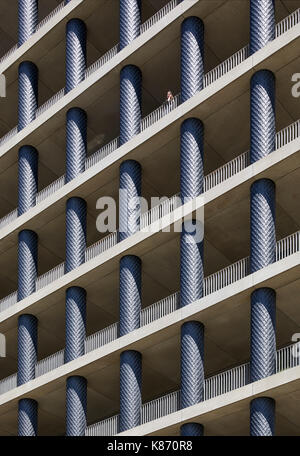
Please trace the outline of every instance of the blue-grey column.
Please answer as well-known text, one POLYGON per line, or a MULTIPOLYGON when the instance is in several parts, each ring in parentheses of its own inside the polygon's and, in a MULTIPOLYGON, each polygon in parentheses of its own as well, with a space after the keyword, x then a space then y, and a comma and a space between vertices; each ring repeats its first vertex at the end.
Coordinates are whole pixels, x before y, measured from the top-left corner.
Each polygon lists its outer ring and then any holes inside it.
MULTIPOLYGON (((189 224, 189 230, 185 229, 188 222, 183 222, 180 240, 180 306, 183 307, 203 297, 204 268, 203 257, 204 246, 203 245, 203 240, 198 243, 198 236, 191 232, 191 227, 189 224)), ((197 220, 193 220, 189 223, 198 224, 197 220)))
POLYGON ((19 149, 18 166, 18 215, 21 215, 27 211, 36 204, 36 196, 38 189, 38 152, 33 146, 29 146, 25 145, 19 149))
POLYGON ((274 436, 275 432, 275 402, 272 398, 266 397, 259 397, 252 400, 250 406, 250 436, 274 436))
POLYGON ((35 119, 36 111, 38 104, 38 70, 35 64, 29 61, 24 61, 19 65, 18 92, 18 130, 20 131, 35 119))
POLYGON ((67 183, 76 177, 85 170, 85 164, 87 149, 87 116, 84 110, 76 107, 68 110, 66 118, 66 183, 67 183))
POLYGON ((19 400, 18 407, 18 436, 37 436, 38 424, 38 404, 35 400, 27 398, 19 400))
POLYGON ((87 423, 87 381, 84 377, 78 376, 67 377, 66 392, 66 436, 84 436, 87 423))
POLYGON ((66 292, 66 334, 65 357, 65 363, 84 355, 85 351, 86 325, 86 293, 85 289, 75 286, 69 287, 66 292))
POLYGON ((141 384, 142 386, 142 354, 133 350, 128 350, 121 353, 120 360, 120 432, 130 429, 139 425, 140 423, 140 417, 142 401, 141 384))
POLYGON ((276 228, 275 224, 276 220, 275 207, 275 185, 273 181, 269 179, 260 179, 251 184, 250 221, 250 263, 251 273, 252 273, 274 262, 276 255, 276 228))
POLYGON ((190 321, 183 324, 181 328, 181 408, 185 408, 196 404, 204 400, 204 325, 197 321, 190 321))
POLYGON ((266 45, 267 43, 275 38, 275 0, 250 0, 250 54, 252 54, 260 49, 266 45))
POLYGON ((120 337, 140 327, 141 297, 141 270, 142 266, 140 257, 132 255, 123 256, 120 261, 120 331, 120 337))
POLYGON ((142 74, 139 68, 133 65, 127 65, 120 71, 120 143, 121 145, 127 142, 140 132, 141 117, 142 109, 141 111, 142 95, 142 74))
POLYGON ((202 424, 191 422, 192 423, 187 423, 183 424, 180 428, 180 435, 183 436, 203 436, 204 434, 204 428, 202 424))
POLYGON ((30 230, 25 229, 21 231, 18 236, 18 301, 22 300, 34 292, 35 292, 35 284, 37 276, 38 250, 38 237, 36 233, 30 230))
POLYGON ((251 79, 250 113, 250 161, 253 163, 273 152, 275 148, 275 144, 276 126, 275 122, 276 118, 275 114, 275 78, 273 73, 268 70, 260 70, 253 75, 251 79))
POLYGON ((38 0, 18 0, 18 45, 20 46, 35 32, 38 22, 38 0))
POLYGON ((121 50, 133 41, 140 34, 141 16, 141 0, 120 0, 120 50, 121 50))
POLYGON ((66 81, 65 92, 67 93, 74 88, 81 82, 84 80, 86 65, 86 27, 84 22, 80 19, 74 18, 67 23, 66 30, 66 81))
POLYGON ((181 27, 181 99, 183 103, 199 91, 203 89, 204 69, 204 25, 201 19, 195 16, 191 16, 184 20, 181 27))
POLYGON ((65 272, 67 273, 83 264, 85 260, 86 238, 86 222, 87 206, 85 200, 79 197, 72 197, 67 200, 66 209, 66 253, 65 272))
POLYGON ((196 118, 189 118, 184 121, 181 126, 180 147, 180 194, 183 203, 198 196, 203 193, 204 175, 203 163, 204 157, 203 151, 204 135, 204 128, 202 122, 196 118))
POLYGON ((137 162, 133 160, 125 160, 120 167, 120 178, 119 187, 120 191, 119 202, 119 240, 122 241, 139 230, 140 224, 140 202, 141 190, 142 172, 141 165, 137 162))
POLYGON ((37 360, 37 350, 38 328, 38 322, 37 318, 33 315, 28 314, 24 314, 19 316, 18 321, 18 363, 17 382, 18 386, 23 384, 35 378, 35 367, 37 360))

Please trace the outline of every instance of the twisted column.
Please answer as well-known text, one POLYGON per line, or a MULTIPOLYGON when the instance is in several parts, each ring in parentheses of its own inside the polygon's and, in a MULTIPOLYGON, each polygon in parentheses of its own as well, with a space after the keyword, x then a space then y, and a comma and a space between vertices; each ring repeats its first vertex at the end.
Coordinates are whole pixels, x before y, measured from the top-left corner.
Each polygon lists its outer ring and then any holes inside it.
POLYGON ((197 224, 197 220, 190 221, 190 223, 186 221, 182 224, 182 228, 180 240, 180 306, 183 307, 203 297, 204 268, 203 257, 203 240, 199 241, 197 233, 192 231, 192 224, 197 224))
POLYGON ((142 401, 141 389, 142 379, 142 355, 138 351, 128 350, 121 353, 120 360, 120 432, 130 429, 139 425, 140 423, 140 417, 142 401))
POLYGON ((74 88, 81 82, 84 80, 86 67, 86 27, 84 22, 79 19, 75 18, 68 21, 66 28, 66 81, 65 92, 67 93, 74 88))
POLYGON ((66 294, 66 335, 65 358, 65 363, 73 360, 80 356, 84 355, 85 351, 86 325, 86 290, 80 287, 74 286, 67 289, 66 294))
POLYGON ((18 236, 18 301, 24 299, 35 291, 35 286, 37 275, 38 246, 38 237, 36 233, 30 230, 22 230, 18 236))
POLYGON ((24 61, 19 65, 18 74, 18 132, 24 128, 31 122, 35 119, 36 110, 38 106, 38 69, 34 63, 28 61, 24 61))
POLYGON ((86 238, 86 219, 87 207, 84 199, 77 197, 72 197, 67 200, 66 211, 66 253, 65 272, 67 273, 83 264, 85 260, 86 238))
POLYGON ((139 68, 133 65, 127 65, 120 71, 120 145, 124 144, 140 132, 141 116, 142 90, 142 74, 139 68))
POLYGON ((18 166, 18 216, 23 214, 36 204, 36 196, 38 189, 38 153, 36 149, 32 146, 23 146, 19 149, 18 166))
POLYGON ((192 199, 203 193, 204 176, 203 161, 204 128, 202 122, 196 118, 189 118, 184 121, 181 126, 180 147, 180 194, 183 203, 190 199, 192 199))
POLYGON ((204 67, 204 25, 201 19, 195 16, 191 16, 184 20, 181 27, 181 99, 183 103, 199 91, 203 89, 204 67))
POLYGON ((120 50, 121 50, 133 41, 140 34, 141 16, 141 0, 120 0, 120 50))
POLYGON ((67 183, 76 177, 85 170, 85 164, 87 149, 87 116, 84 110, 76 107, 68 110, 66 118, 66 183, 67 183))
POLYGON ((273 436, 275 432, 275 403, 274 399, 267 397, 259 397, 252 400, 250 406, 250 436, 273 436))
POLYGON ((27 398, 19 399, 18 406, 18 436, 37 436, 38 422, 38 404, 35 400, 27 398))
POLYGON ((183 424, 180 428, 180 435, 183 436, 203 436, 204 434, 204 428, 202 424, 196 423, 190 422, 192 423, 187 423, 183 424))
POLYGON ((18 322, 18 363, 17 382, 18 386, 19 386, 35 378, 35 367, 37 360, 37 349, 38 327, 38 321, 36 317, 32 315, 27 314, 19 315, 18 322))
POLYGON ((78 376, 72 376, 67 378, 66 393, 66 436, 84 436, 87 423, 87 381, 84 377, 78 376))
POLYGON ((185 408, 196 404, 204 400, 204 325, 197 321, 190 321, 185 323, 181 327, 181 408, 185 408))
POLYGON ((38 0, 19 0, 18 3, 18 45, 20 46, 35 32, 38 22, 38 0))
POLYGON ((267 43, 275 38, 275 0, 250 0, 250 54, 254 53, 266 45, 267 43))
POLYGON ((274 182, 268 179, 260 179, 251 184, 250 229, 250 263, 251 273, 252 273, 274 262, 276 258, 276 238, 275 215, 275 186, 274 182))
POLYGON ((140 224, 140 206, 141 186, 142 174, 141 165, 137 162, 133 160, 125 160, 120 167, 120 180, 119 185, 120 187, 119 209, 119 240, 122 241, 139 230, 140 224))
POLYGON ((120 261, 120 337, 140 327, 141 297, 141 282, 142 264, 140 258, 133 255, 127 255, 122 257, 120 261))
POLYGON ((275 148, 276 127, 275 122, 275 78, 273 73, 268 70, 260 70, 253 75, 251 81, 250 114, 250 161, 253 163, 273 152, 275 148))

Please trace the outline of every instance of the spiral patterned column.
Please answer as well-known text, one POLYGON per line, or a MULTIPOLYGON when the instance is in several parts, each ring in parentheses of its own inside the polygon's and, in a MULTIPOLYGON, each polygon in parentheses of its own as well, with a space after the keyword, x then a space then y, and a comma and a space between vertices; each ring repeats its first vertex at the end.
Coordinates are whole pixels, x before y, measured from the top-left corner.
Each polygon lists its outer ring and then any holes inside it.
POLYGON ((274 436, 275 430, 275 402, 272 398, 266 397, 259 397, 252 400, 250 406, 250 436, 274 436))
POLYGON ((190 321, 183 324, 181 328, 181 408, 185 408, 196 404, 204 400, 204 325, 197 321, 190 321))
POLYGON ((273 181, 269 179, 260 179, 251 184, 250 229, 250 245, 251 249, 250 254, 250 263, 251 273, 252 273, 274 262, 276 258, 276 228, 275 224, 276 220, 275 209, 275 185, 273 181))
POLYGON ((276 121, 275 104, 275 78, 273 73, 268 70, 260 70, 253 75, 251 79, 250 117, 250 161, 253 163, 273 152, 275 148, 276 128, 275 119, 276 121))
POLYGON ((187 423, 183 424, 180 428, 180 435, 183 436, 203 436, 204 434, 204 428, 202 424, 196 423, 190 422, 192 423, 187 423))
POLYGON ((200 195, 203 191, 204 176, 203 161, 204 128, 202 122, 196 118, 189 118, 184 121, 181 126, 180 149, 180 194, 183 203, 200 195))
POLYGON ((23 214, 36 204, 36 196, 38 189, 38 153, 33 146, 23 146, 19 149, 18 168, 18 216, 23 214))
POLYGON ((139 257, 132 255, 123 256, 120 261, 120 337, 140 327, 141 297, 141 285, 142 263, 139 257))
POLYGON ((36 111, 38 104, 38 69, 34 63, 28 61, 24 61, 19 65, 18 74, 18 132, 24 128, 31 122, 35 119, 36 111))
POLYGON ((68 110, 66 118, 66 183, 67 183, 76 177, 81 173, 85 171, 85 164, 87 149, 87 116, 84 110, 76 107, 68 110))
POLYGON ((38 426, 38 404, 34 399, 25 398, 18 401, 18 436, 37 436, 38 426))
POLYGON ((66 393, 66 436, 84 436, 87 423, 87 381, 84 377, 78 376, 72 376, 67 378, 66 393))
POLYGON ((84 355, 85 351, 86 325, 86 290, 80 287, 74 286, 67 289, 66 294, 66 335, 65 358, 65 363, 73 360, 80 356, 84 355))
POLYGON ((33 315, 28 314, 24 314, 19 316, 18 321, 18 363, 17 382, 18 386, 19 386, 35 378, 35 367, 37 360, 37 350, 38 328, 38 322, 37 318, 33 315))
POLYGON ((21 46, 35 31, 38 24, 38 0, 18 0, 18 45, 21 46))
POLYGON ((198 224, 197 220, 192 220, 189 225, 188 221, 182 224, 182 228, 180 240, 180 306, 183 307, 203 297, 204 270, 203 255, 204 248, 203 241, 199 242, 197 234, 192 232, 192 224, 198 224))
POLYGON ((133 160, 125 160, 120 167, 120 179, 119 186, 120 190, 119 207, 119 240, 122 241, 139 230, 140 224, 140 202, 141 190, 142 172, 141 165, 137 162, 133 160))
POLYGON ((120 360, 120 432, 130 429, 139 425, 140 424, 142 399, 141 389, 142 381, 142 355, 138 351, 128 350, 121 353, 120 360))
POLYGON ((141 0, 120 0, 120 50, 121 50, 133 41, 140 34, 141 16, 141 0))
POLYGON ((201 19, 195 16, 191 16, 183 21, 181 28, 181 99, 183 103, 199 91, 203 89, 204 69, 204 25, 201 19))
POLYGON ((120 71, 120 145, 124 144, 140 132, 141 117, 142 109, 141 111, 142 95, 142 74, 139 68, 133 65, 127 65, 120 71))
POLYGON ((22 300, 31 294, 35 291, 35 284, 37 276, 38 245, 38 237, 36 233, 30 230, 22 230, 18 236, 18 301, 22 300))
POLYGON ((68 21, 66 28, 66 81, 65 92, 67 93, 74 88, 81 82, 84 80, 86 67, 86 27, 84 22, 79 19, 75 18, 68 21))
POLYGON ((266 45, 267 43, 275 38, 275 0, 250 0, 250 54, 254 53, 266 45))
POLYGON ((66 253, 65 272, 67 273, 85 262, 86 239, 86 222, 87 206, 85 200, 79 197, 72 197, 67 200, 66 211, 66 253))

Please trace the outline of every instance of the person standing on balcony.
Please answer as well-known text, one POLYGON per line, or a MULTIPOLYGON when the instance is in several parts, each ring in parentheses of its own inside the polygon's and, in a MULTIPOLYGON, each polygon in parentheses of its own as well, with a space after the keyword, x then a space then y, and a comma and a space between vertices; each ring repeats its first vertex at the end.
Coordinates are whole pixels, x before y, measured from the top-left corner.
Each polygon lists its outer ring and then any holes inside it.
POLYGON ((170 103, 174 101, 174 97, 171 91, 169 90, 168 89, 167 96, 167 102, 170 103))

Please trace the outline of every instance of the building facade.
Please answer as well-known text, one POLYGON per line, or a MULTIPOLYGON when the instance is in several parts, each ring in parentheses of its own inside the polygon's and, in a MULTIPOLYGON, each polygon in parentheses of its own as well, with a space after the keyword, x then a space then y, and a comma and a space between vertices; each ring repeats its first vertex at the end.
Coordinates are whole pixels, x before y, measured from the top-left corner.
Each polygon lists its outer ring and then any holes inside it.
POLYGON ((0 332, 6 337, 6 356, 1 358, 0 401, 0 435, 48 435, 87 436, 137 435, 198 436, 213 435, 297 435, 300 430, 300 365, 298 340, 300 336, 300 218, 299 213, 300 147, 300 110, 298 88, 300 61, 300 0, 68 0, 62 2, 41 0, 3 1, 0 29, 2 41, 0 73, 5 76, 5 93, 0 100, 0 332), (198 236, 196 227, 204 227, 204 235, 198 236))

